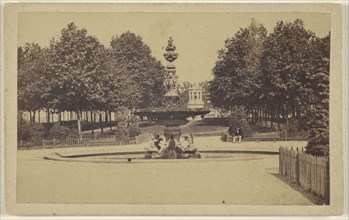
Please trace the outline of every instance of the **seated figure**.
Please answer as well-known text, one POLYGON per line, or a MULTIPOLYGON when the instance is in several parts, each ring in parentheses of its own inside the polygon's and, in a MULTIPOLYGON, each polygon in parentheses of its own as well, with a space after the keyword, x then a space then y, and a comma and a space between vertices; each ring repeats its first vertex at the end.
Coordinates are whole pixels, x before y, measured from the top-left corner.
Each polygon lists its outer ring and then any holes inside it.
POLYGON ((233 136, 233 143, 237 142, 236 141, 237 138, 239 141, 239 143, 241 143, 242 137, 243 136, 242 133, 241 129, 237 128, 236 129, 233 136))
POLYGON ((144 148, 148 151, 154 152, 158 152, 163 148, 164 144, 164 142, 165 142, 163 138, 162 138, 158 135, 154 135, 151 139, 151 143, 150 147, 148 147, 144 148))
POLYGON ((195 147, 194 149, 193 139, 192 141, 192 136, 186 135, 185 134, 182 140, 181 139, 180 148, 181 148, 183 152, 194 151, 197 149, 195 147))

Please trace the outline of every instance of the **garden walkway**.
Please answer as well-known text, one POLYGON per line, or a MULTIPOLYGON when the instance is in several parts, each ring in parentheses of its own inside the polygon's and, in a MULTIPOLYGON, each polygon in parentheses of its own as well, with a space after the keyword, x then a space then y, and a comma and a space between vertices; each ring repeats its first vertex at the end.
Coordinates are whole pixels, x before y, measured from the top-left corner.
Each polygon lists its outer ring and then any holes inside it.
MULTIPOLYGON (((308 199, 278 178, 278 155, 250 155, 233 160, 215 161, 215 160, 185 163, 120 163, 116 164, 80 162, 82 163, 43 160, 43 156, 55 152, 73 153, 82 152, 90 153, 103 151, 107 152, 136 151, 142 150, 146 144, 134 145, 109 147, 71 148, 26 150, 18 151, 18 157, 17 202, 42 203, 110 203, 143 204, 147 203, 156 204, 233 204, 237 205, 250 204, 258 205, 262 204, 285 205, 313 205, 308 199)), ((225 150, 229 149, 238 150, 267 150, 276 151, 282 143, 267 142, 255 143, 249 142, 238 144, 220 142, 218 137, 210 138, 199 137, 195 139, 199 150, 225 150)), ((298 145, 303 143, 293 143, 298 145)))

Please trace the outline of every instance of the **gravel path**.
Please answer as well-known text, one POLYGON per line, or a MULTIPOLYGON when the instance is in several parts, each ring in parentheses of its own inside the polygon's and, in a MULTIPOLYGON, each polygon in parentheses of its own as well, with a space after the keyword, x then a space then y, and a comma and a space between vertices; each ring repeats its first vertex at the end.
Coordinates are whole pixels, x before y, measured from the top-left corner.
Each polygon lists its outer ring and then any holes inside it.
MULTIPOLYGON (((83 151, 115 151, 115 147, 97 147, 99 148, 59 149, 47 149, 24 151, 18 151, 17 202, 22 203, 64 203, 145 204, 226 204, 243 205, 247 204, 256 205, 314 205, 308 199, 278 178, 278 155, 238 155, 232 160, 222 160, 192 161, 184 163, 178 162, 148 163, 122 163, 116 164, 80 162, 45 161, 42 157, 52 152, 83 151)), ((277 150, 281 143, 266 142, 256 143, 248 142, 240 144, 224 143, 212 138, 198 138, 196 143, 201 145, 201 149, 262 149, 277 150)), ((118 151, 143 150, 144 146, 135 145, 133 146, 119 146, 118 151)), ((293 146, 300 145, 304 143, 296 142, 293 146)))
MULTIPOLYGON (((215 160, 182 162, 144 163, 121 163, 117 164, 78 162, 44 161, 43 156, 54 152, 115 150, 115 147, 100 147, 96 148, 87 148, 71 149, 71 148, 18 151, 17 203, 64 203, 145 204, 210 204, 259 205, 312 205, 313 203, 277 177, 278 169, 278 155, 237 155, 231 160, 215 160)), ((201 138, 196 141, 201 144, 201 148, 218 149, 277 149, 280 143, 245 143, 239 144, 223 143, 211 138, 201 138), (212 143, 216 143, 213 148, 212 143)), ((139 150, 145 146, 119 146, 118 150, 139 150)))

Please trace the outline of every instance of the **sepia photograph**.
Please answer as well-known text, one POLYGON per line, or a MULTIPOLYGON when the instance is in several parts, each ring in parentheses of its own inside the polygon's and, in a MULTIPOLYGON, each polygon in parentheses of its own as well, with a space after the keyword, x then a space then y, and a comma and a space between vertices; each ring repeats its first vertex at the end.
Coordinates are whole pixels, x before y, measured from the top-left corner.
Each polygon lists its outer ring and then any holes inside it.
MULTIPOLYGON (((10 23, 15 23, 16 37, 11 39, 15 47, 8 50, 13 60, 11 71, 5 73, 5 87, 12 90, 11 105, 5 105, 5 122, 11 121, 11 125, 5 124, 5 141, 9 139, 6 133, 11 131, 11 144, 5 144, 13 153, 13 177, 10 184, 13 189, 10 200, 17 205, 82 205, 125 205, 170 206, 159 213, 148 210, 153 215, 180 215, 187 212, 175 212, 175 206, 187 206, 235 207, 235 213, 242 206, 277 208, 279 216, 291 206, 304 210, 314 208, 311 215, 326 215, 326 209, 336 206, 335 213, 341 214, 343 207, 343 161, 341 63, 341 52, 333 48, 334 36, 340 39, 340 31, 334 24, 333 11, 320 7, 314 10, 273 10, 269 7, 262 7, 258 10, 221 10, 226 7, 191 7, 193 11, 171 4, 134 9, 125 7, 102 11, 88 5, 77 10, 49 7, 14 6, 6 11, 9 18, 14 13, 16 17, 10 23)), ((90 212, 69 210, 59 211, 52 208, 46 215, 85 214, 90 212)), ((96 215, 104 215, 110 212, 97 211, 96 215)), ((124 215, 144 213, 128 211, 124 215)), ((305 214, 294 211, 295 216, 305 214)), ((200 215, 196 208, 193 214, 200 215)), ((25 209, 20 213, 30 213, 25 209)))

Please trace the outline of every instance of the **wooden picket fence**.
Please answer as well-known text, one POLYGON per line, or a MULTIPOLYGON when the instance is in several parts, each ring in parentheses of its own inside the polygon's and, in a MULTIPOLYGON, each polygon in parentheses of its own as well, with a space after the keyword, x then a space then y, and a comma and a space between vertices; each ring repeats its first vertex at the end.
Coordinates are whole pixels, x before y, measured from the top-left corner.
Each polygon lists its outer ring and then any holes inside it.
POLYGON ((279 174, 292 181, 300 185, 304 189, 314 193, 325 201, 326 204, 329 204, 330 195, 329 194, 330 190, 329 185, 329 161, 328 157, 319 157, 310 155, 303 152, 303 147, 300 152, 297 147, 295 151, 292 146, 290 150, 286 147, 279 147, 279 174))
POLYGON ((193 133, 191 134, 195 137, 205 137, 220 136, 221 134, 221 132, 217 131, 214 131, 210 132, 201 132, 193 133))
POLYGON ((45 139, 33 141, 31 140, 24 141, 20 140, 17 142, 18 148, 19 149, 26 149, 41 148, 64 147, 83 147, 102 146, 125 145, 132 144, 136 144, 136 139, 137 138, 124 136, 125 137, 117 137, 113 136, 115 137, 108 137, 95 139, 91 138, 85 138, 81 139, 77 138, 69 138, 61 140, 57 139, 45 139))

